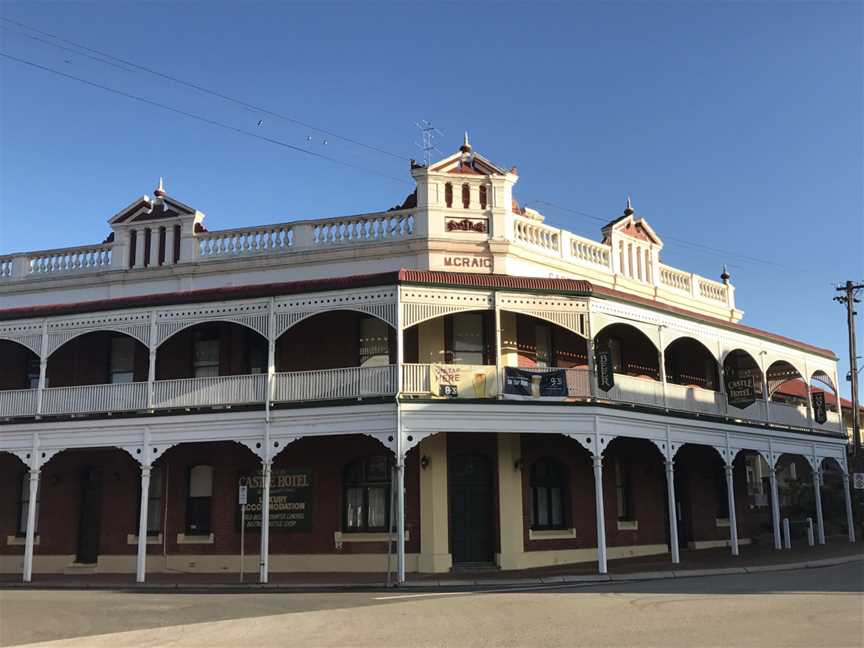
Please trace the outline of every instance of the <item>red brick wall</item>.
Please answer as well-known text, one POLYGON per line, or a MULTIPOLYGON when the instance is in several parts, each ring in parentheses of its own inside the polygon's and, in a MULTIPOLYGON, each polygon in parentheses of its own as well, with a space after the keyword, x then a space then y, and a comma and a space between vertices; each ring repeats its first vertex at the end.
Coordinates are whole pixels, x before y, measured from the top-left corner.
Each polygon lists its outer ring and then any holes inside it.
POLYGON ((219 339, 219 373, 224 376, 249 374, 250 370, 250 353, 253 347, 257 347, 258 353, 262 354, 266 364, 267 340, 247 327, 241 325, 222 322, 217 322, 192 327, 182 330, 165 341, 158 349, 156 361, 156 380, 188 378, 193 376, 193 341, 196 331, 206 331, 219 339))
MULTIPOLYGON (((239 554, 240 535, 237 517, 237 486, 239 477, 260 471, 260 462, 247 448, 231 442, 220 443, 182 444, 167 451, 156 463, 162 470, 163 502, 167 503, 167 550, 169 555, 188 554, 239 554), (213 493, 211 504, 211 529, 215 537, 214 545, 177 544, 177 533, 185 533, 187 470, 198 463, 214 467, 213 493)), ((101 472, 101 514, 100 555, 135 554, 137 547, 127 543, 127 534, 137 534, 140 474, 137 462, 120 449, 65 451, 54 457, 42 470, 39 524, 40 545, 36 547, 36 554, 75 554, 77 546, 82 483, 85 467, 95 467, 101 472)), ((312 530, 308 532, 284 532, 271 529, 271 553, 335 553, 334 532, 342 530, 343 493, 342 478, 344 468, 349 462, 365 456, 389 453, 378 441, 364 435, 347 435, 339 437, 301 439, 289 445, 275 460, 274 467, 304 467, 312 472, 312 530)), ((23 464, 11 455, 0 454, 0 537, 15 535, 19 481, 25 470, 23 464)), ((406 527, 411 537, 405 549, 409 552, 418 552, 420 539, 419 492, 419 460, 416 448, 408 454, 406 468, 406 527)), ((341 553, 386 552, 386 543, 345 543, 341 553)), ((261 535, 246 530, 247 551, 257 552, 261 535)), ((0 554, 22 554, 24 547, 7 545, 4 540, 0 545, 0 554)), ((148 554, 162 554, 162 545, 148 545, 148 554)))
MULTIPOLYGON (((49 387, 97 384, 103 384, 109 382, 111 339, 119 334, 108 331, 100 331, 79 336, 64 344, 49 357, 46 370, 46 375, 49 387)), ((149 357, 146 346, 135 340, 134 377, 136 381, 147 381, 149 357)))

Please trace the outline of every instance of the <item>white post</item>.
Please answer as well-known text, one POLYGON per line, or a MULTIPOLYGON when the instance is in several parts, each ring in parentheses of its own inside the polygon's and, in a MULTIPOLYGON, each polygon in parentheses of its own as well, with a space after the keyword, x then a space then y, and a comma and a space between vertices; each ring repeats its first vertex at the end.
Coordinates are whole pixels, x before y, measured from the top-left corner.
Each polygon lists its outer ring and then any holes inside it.
POLYGON ((154 310, 150 316, 149 353, 148 376, 148 409, 152 410, 155 406, 155 381, 157 349, 157 333, 156 314, 154 310))
POLYGON ((500 310, 498 302, 498 293, 494 293, 494 316, 495 338, 495 356, 496 374, 497 398, 502 400, 504 389, 504 378, 502 370, 501 353, 501 323, 500 310))
MULTIPOLYGON (((665 352, 663 346, 663 326, 658 327, 658 335, 659 351, 658 349, 660 376, 663 394, 663 402, 664 408, 668 408, 667 385, 667 380, 665 362, 665 352)), ((672 562, 677 562, 674 558, 672 562)))
POLYGON ((791 549, 791 538, 790 521, 788 517, 783 519, 783 530, 784 544, 784 548, 788 550, 791 549))
POLYGON ((166 225, 164 265, 173 265, 174 261, 175 231, 174 225, 170 224, 166 225))
POLYGON ((275 303, 275 299, 271 296, 269 305, 268 328, 268 360, 266 384, 265 405, 265 418, 269 423, 270 417, 271 402, 274 396, 275 372, 275 328, 276 324, 275 303))
POLYGON ((47 360, 48 339, 47 334, 47 320, 44 320, 42 324, 40 360, 40 370, 37 395, 37 403, 36 416, 41 415, 43 408, 43 400, 44 390, 46 386, 47 360))
POLYGON ((737 518, 735 504, 733 465, 731 461, 725 465, 725 471, 726 477, 730 532, 730 538, 731 552, 733 556, 739 556, 739 548, 737 526, 737 518))
POLYGON ((821 546, 825 544, 825 534, 821 495, 821 490, 822 474, 821 469, 818 468, 813 470, 813 476, 814 494, 816 514, 816 522, 818 542, 821 546))
POLYGON ((598 571, 601 574, 607 574, 607 560, 605 526, 605 517, 603 495, 602 470, 602 460, 603 458, 601 454, 595 454, 593 457, 595 492, 595 503, 597 530, 597 549, 598 571))
POLYGON ((814 532, 814 527, 812 518, 806 518, 807 528, 807 533, 808 545, 812 547, 815 545, 814 532))
POLYGON ((774 547, 778 550, 782 549, 780 529, 780 514, 779 499, 776 475, 776 468, 770 465, 769 470, 769 478, 771 494, 771 500, 772 518, 774 538, 774 547))
POLYGON ((151 233, 150 243, 149 266, 152 267, 159 267, 159 261, 158 257, 159 251, 159 236, 160 232, 158 227, 150 228, 150 235, 151 233))
POLYGON ((268 581, 269 573, 269 513, 271 470, 271 460, 262 460, 262 496, 261 519, 261 530, 260 563, 259 582, 265 585, 268 581))
POLYGON ((595 362, 594 351, 594 342, 590 332, 590 324, 587 337, 585 338, 588 363, 588 378, 590 394, 591 398, 597 398, 597 386, 595 362))
POLYGON ((141 464, 141 485, 140 506, 137 545, 136 580, 137 583, 145 583, 145 578, 146 553, 147 545, 147 531, 149 491, 151 468, 150 464, 141 464))
POLYGON ((23 582, 31 582, 33 561, 35 534, 36 516, 36 508, 38 493, 40 471, 37 467, 35 470, 31 467, 30 474, 29 495, 27 517, 27 521, 25 545, 23 582))
POLYGON ((405 501, 404 495, 405 481, 405 468, 404 464, 405 456, 399 443, 396 461, 396 502, 397 524, 397 583, 401 584, 405 582, 405 501))
POLYGON ((856 540, 854 525, 850 487, 849 482, 850 476, 849 472, 844 472, 843 475, 844 493, 846 512, 846 517, 848 529, 848 538, 850 543, 854 543, 856 540))
POLYGON ((671 556, 673 564, 680 564, 680 559, 677 520, 677 505, 675 493, 674 478, 674 462, 671 460, 665 460, 665 468, 667 487, 668 510, 669 520, 670 546, 671 556))
POLYGON ((145 229, 136 230, 136 244, 135 261, 134 268, 144 268, 145 246, 145 229))

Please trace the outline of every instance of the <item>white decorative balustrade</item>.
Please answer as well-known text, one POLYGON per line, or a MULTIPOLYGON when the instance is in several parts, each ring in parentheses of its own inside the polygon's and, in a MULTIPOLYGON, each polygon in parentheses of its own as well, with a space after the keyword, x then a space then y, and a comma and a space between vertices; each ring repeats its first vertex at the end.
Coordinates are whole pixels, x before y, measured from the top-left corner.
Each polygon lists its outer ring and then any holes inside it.
POLYGON ((514 216, 513 225, 513 234, 514 238, 517 243, 523 243, 533 247, 538 248, 545 253, 555 256, 559 256, 560 252, 561 230, 543 224, 538 221, 517 216, 514 216))
POLYGON ((719 302, 725 304, 728 300, 728 290, 726 285, 722 283, 713 281, 700 277, 698 278, 699 296, 705 299, 719 302))
POLYGON ((578 263, 601 267, 611 272, 611 248, 607 245, 593 241, 580 237, 572 236, 570 242, 570 254, 574 261, 578 263))
POLYGON ((14 268, 14 257, 10 256, 0 257, 0 279, 7 279, 12 277, 14 268))
POLYGON ((688 273, 661 264, 660 269, 660 279, 663 286, 688 293, 692 293, 692 275, 688 273))
POLYGON ((633 404, 645 405, 653 407, 664 408, 663 383, 649 378, 636 377, 615 373, 614 378, 615 384, 609 392, 598 392, 598 398, 605 400, 618 401, 633 404))
POLYGON ((29 253, 29 267, 23 270, 32 275, 50 275, 111 269, 111 244, 101 244, 101 245, 66 248, 33 253, 29 253))
POLYGON ((397 369, 395 365, 340 368, 334 369, 277 373, 274 378, 274 402, 295 402, 345 399, 392 395, 397 392, 397 369))
POLYGON ((302 226, 311 228, 311 244, 318 247, 381 241, 402 240, 413 237, 415 225, 414 214, 399 209, 398 211, 306 222, 302 226))
POLYGON ((430 364, 403 364, 403 393, 411 395, 428 394, 431 392, 430 364))
POLYGON ((198 235, 199 257, 205 259, 243 257, 259 255, 276 254, 288 251, 293 245, 293 226, 288 223, 275 225, 205 232, 198 235))
POLYGON ((0 418, 6 418, 26 416, 34 416, 37 408, 38 390, 34 389, 24 389, 22 390, 6 390, 0 391, 0 418))
POLYGON ((769 406, 770 412, 770 419, 772 423, 805 428, 810 426, 808 415, 807 407, 803 405, 798 405, 776 402, 772 401, 769 406))
POLYGON ((133 411, 147 409, 147 393, 148 385, 145 381, 132 383, 104 384, 46 388, 43 394, 42 413, 46 415, 87 413, 133 411))
POLYGON ((179 408, 212 407, 263 403, 265 399, 267 379, 266 374, 227 376, 165 380, 157 380, 154 384, 154 408, 179 408))
POLYGON ((725 400, 722 394, 716 391, 695 386, 682 385, 666 383, 666 407, 673 410, 712 415, 721 415, 725 413, 725 400))

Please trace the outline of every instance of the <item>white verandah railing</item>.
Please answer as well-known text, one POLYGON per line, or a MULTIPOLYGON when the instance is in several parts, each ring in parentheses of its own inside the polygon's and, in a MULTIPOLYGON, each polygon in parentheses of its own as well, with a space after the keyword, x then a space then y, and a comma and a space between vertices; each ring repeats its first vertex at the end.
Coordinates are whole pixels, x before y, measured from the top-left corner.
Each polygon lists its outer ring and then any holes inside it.
POLYGON ((385 366, 357 367, 278 373, 274 375, 274 392, 273 401, 278 402, 292 402, 332 400, 390 395, 394 395, 397 390, 397 365, 383 365, 385 366))
POLYGON ((6 390, 0 391, 0 418, 23 416, 31 416, 35 414, 37 409, 38 389, 21 389, 19 390, 6 390))
POLYGON ((165 380, 157 380, 154 384, 154 408, 198 407, 263 403, 265 399, 267 378, 266 374, 256 374, 252 375, 241 375, 165 380))
POLYGON ((132 382, 130 383, 104 384, 62 387, 51 387, 43 390, 42 413, 47 415, 104 412, 114 412, 143 410, 147 408, 147 400, 148 382, 132 382))

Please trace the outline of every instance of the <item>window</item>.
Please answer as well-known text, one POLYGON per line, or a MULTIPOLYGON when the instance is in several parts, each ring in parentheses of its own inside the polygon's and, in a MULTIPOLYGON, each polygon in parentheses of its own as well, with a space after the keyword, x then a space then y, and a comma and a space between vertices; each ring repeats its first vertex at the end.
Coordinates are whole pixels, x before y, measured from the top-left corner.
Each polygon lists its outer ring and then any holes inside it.
MULTIPOLYGON (((154 466, 151 469, 148 492, 147 525, 147 531, 148 535, 157 535, 161 532, 162 512, 162 487, 161 468, 154 466)), ((139 487, 139 516, 140 514, 140 485, 139 487)))
POLYGON ((536 347, 535 362, 537 367, 549 367, 553 365, 552 340, 552 335, 551 328, 548 324, 542 323, 535 324, 535 341, 536 347))
POLYGON ((445 183, 445 203, 448 208, 452 207, 453 197, 453 188, 451 183, 445 183))
POLYGON ((110 368, 109 383, 113 384, 124 383, 131 383, 134 379, 134 368, 135 340, 125 336, 119 336, 110 338, 110 368))
POLYGON ((195 331, 193 338, 193 376, 197 378, 200 377, 214 377, 219 376, 219 340, 212 331, 195 331))
POLYGON ((213 471, 212 466, 198 465, 189 469, 186 520, 186 533, 192 535, 210 533, 211 506, 213 471))
POLYGON ((627 521, 632 520, 631 499, 630 476, 626 466, 622 465, 621 461, 616 458, 615 463, 616 497, 618 518, 619 521, 627 521))
POLYGON ((621 340, 617 338, 609 338, 609 347, 612 359, 613 372, 618 373, 624 373, 623 360, 623 355, 622 350, 623 346, 621 340))
POLYGON ((545 529, 559 529, 564 528, 565 522, 564 509, 565 471, 562 465, 551 459, 545 458, 534 462, 531 471, 531 484, 533 501, 532 522, 532 528, 536 530, 545 529))
MULTIPOLYGON (((37 389, 39 385, 40 369, 40 362, 38 358, 33 357, 28 360, 27 364, 25 384, 27 389, 37 389)), ((46 387, 47 385, 47 378, 46 380, 46 387)))
POLYGON ((362 317, 360 321, 359 340, 359 366, 384 366, 389 364, 390 360, 389 327, 387 323, 375 317, 362 317))
MULTIPOLYGON (((25 470, 22 474, 19 486, 18 511, 18 527, 17 531, 18 535, 25 535, 27 530, 27 524, 30 496, 30 472, 25 470)), ((39 510, 39 489, 37 489, 37 497, 35 507, 34 535, 38 530, 39 510)))
POLYGON ((715 488, 717 508, 716 517, 719 519, 728 519, 729 515, 728 496, 726 482, 725 466, 720 464, 715 471, 715 488))
POLYGON ((463 208, 470 208, 470 186, 466 183, 462 185, 461 193, 462 195, 462 200, 463 208))
POLYGON ((388 529, 390 517, 389 513, 391 462, 387 456, 372 456, 347 465, 344 476, 344 509, 345 513, 344 528, 345 532, 361 532, 384 531, 388 529))
POLYGON ((246 332, 246 339, 248 352, 249 366, 249 374, 260 374, 267 373, 268 369, 268 349, 266 343, 258 335, 247 329, 246 332))
POLYGON ((487 205, 487 188, 485 185, 481 185, 479 189, 479 200, 481 209, 486 209, 487 205))
POLYGON ((449 364, 476 365, 484 365, 484 319, 482 313, 461 313, 451 316, 450 321, 452 329, 452 349, 449 360, 449 364))

